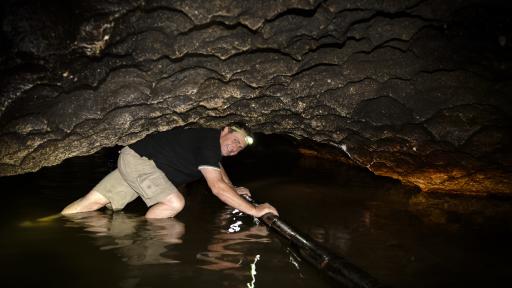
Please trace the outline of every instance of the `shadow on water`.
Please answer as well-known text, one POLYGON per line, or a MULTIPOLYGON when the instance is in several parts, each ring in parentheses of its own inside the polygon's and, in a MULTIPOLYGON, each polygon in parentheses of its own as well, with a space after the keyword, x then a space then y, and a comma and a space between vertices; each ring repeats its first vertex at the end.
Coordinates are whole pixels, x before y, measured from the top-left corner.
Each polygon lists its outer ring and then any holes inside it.
MULTIPOLYGON (((335 283, 301 260, 283 239, 252 218, 227 207, 210 193, 204 181, 193 183, 182 189, 187 202, 184 212, 172 219, 148 220, 143 217, 146 208, 142 201, 136 200, 119 213, 103 210, 64 217, 56 214, 69 202, 83 195, 114 167, 119 147, 102 150, 94 155, 69 159, 58 166, 45 168, 35 173, 0 178, 4 193, 1 231, 2 287, 169 287, 338 287, 335 283)), ((234 182, 250 188, 257 202, 269 202, 277 207, 283 219, 331 250, 365 270, 385 284, 394 287, 471 287, 494 286, 507 281, 511 270, 512 204, 509 200, 480 199, 418 193, 390 179, 376 176, 363 169, 347 166, 338 162, 303 157, 296 153, 290 139, 260 135, 260 148, 251 148, 224 164, 234 182)))

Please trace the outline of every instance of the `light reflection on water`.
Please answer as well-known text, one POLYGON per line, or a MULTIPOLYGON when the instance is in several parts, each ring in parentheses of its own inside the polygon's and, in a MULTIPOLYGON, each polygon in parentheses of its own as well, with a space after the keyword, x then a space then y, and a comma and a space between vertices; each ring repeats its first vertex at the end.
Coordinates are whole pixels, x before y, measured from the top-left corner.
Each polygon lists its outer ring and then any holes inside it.
MULTIPOLYGON (((95 239, 94 244, 98 246, 100 250, 111 250, 118 254, 122 260, 131 265, 140 265, 170 263, 180 263, 179 256, 171 255, 175 245, 183 244, 183 237, 186 231, 185 224, 176 218, 154 219, 147 219, 143 216, 123 212, 93 211, 91 212, 81 213, 62 216, 66 220, 65 227, 80 228, 87 232, 86 235, 95 239)), ((208 244, 205 251, 198 252, 196 256, 199 261, 208 263, 196 265, 204 269, 221 271, 234 270, 230 273, 241 273, 236 270, 249 262, 253 262, 256 256, 243 250, 244 245, 269 243, 271 241, 267 236, 270 230, 262 224, 258 225, 252 221, 249 216, 232 213, 232 209, 226 208, 224 212, 218 215, 212 238, 208 244), (232 222, 242 223, 241 226, 245 229, 235 232, 229 232, 228 228, 232 222)))
MULTIPOLYGON (((246 251, 240 251, 238 247, 250 244, 269 243, 270 239, 267 236, 269 233, 268 229, 262 223, 259 225, 251 221, 250 217, 241 215, 228 208, 217 218, 217 223, 216 227, 221 227, 221 229, 217 229, 207 247, 207 251, 197 253, 197 259, 207 262, 207 264, 197 266, 209 270, 225 271, 229 270, 233 273, 240 273, 237 269, 241 267, 243 262, 245 264, 254 260, 258 256, 246 251), (233 223, 243 227, 244 229, 239 228, 238 232, 230 232, 230 227, 233 227, 233 223)), ((246 274, 246 270, 241 273, 246 274)))
MULTIPOLYGON (((226 206, 218 212, 212 222, 203 226, 203 235, 209 240, 198 248, 196 236, 202 236, 198 233, 187 238, 194 245, 193 249, 187 248, 188 252, 195 253, 194 267, 200 269, 193 273, 200 278, 212 272, 222 279, 222 285, 212 284, 212 287, 262 287, 257 280, 258 261, 264 262, 269 260, 281 262, 276 267, 285 266, 297 276, 296 281, 303 280, 305 275, 314 276, 309 278, 305 287, 309 287, 313 283, 319 287, 331 287, 326 279, 315 280, 316 272, 309 267, 301 267, 301 260, 289 249, 284 249, 280 245, 278 250, 269 252, 268 246, 274 240, 274 245, 279 242, 274 238, 269 237, 269 229, 262 223, 251 217, 226 206), (238 223, 238 231, 229 231, 234 223, 238 223), (283 254, 276 258, 276 252, 283 254)), ((173 265, 166 268, 177 271, 187 270, 194 271, 190 266, 190 259, 186 260, 188 254, 180 246, 185 245, 186 231, 186 224, 176 218, 156 219, 147 219, 141 214, 120 211, 114 212, 107 210, 96 211, 69 215, 59 217, 64 227, 81 230, 83 235, 93 240, 93 244, 101 251, 109 251, 114 253, 125 263, 131 266, 139 266, 143 269, 132 268, 130 274, 144 274, 145 266, 164 267, 159 265, 173 265)), ((142 283, 141 277, 130 276, 119 281, 122 287, 136 287, 142 283)), ((195 285, 189 282, 188 287, 200 287, 203 285, 195 285)), ((161 283, 153 286, 149 287, 159 287, 161 283)), ((277 279, 277 283, 284 281, 277 279)))

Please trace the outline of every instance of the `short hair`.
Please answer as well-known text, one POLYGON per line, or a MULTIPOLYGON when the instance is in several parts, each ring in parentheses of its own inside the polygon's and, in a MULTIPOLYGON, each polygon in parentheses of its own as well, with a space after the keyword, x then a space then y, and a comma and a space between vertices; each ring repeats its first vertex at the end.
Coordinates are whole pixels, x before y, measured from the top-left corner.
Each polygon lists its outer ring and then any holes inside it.
POLYGON ((254 136, 251 130, 245 123, 241 122, 232 122, 227 126, 229 130, 229 132, 236 132, 241 130, 242 131, 252 140, 249 141, 246 140, 246 141, 248 145, 252 144, 254 137, 254 136))

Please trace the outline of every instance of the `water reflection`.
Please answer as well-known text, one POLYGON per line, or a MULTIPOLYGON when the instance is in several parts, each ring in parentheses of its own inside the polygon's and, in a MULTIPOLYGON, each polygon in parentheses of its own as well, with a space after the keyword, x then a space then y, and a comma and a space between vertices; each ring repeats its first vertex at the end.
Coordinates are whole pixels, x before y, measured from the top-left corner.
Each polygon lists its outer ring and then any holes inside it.
POLYGON ((175 218, 155 219, 147 219, 142 216, 137 216, 121 212, 109 213, 98 211, 91 211, 93 212, 79 213, 65 216, 69 221, 65 226, 72 227, 78 227, 82 228, 86 231, 93 233, 97 244, 101 250, 109 250, 113 249, 126 262, 131 265, 139 265, 169 263, 176 263, 181 261, 175 259, 169 245, 174 245, 182 243, 182 238, 185 232, 185 225, 175 218))
POLYGON ((254 222, 253 218, 242 214, 236 210, 226 208, 217 218, 214 234, 210 242, 207 247, 207 251, 201 252, 197 254, 196 258, 209 263, 197 266, 209 270, 223 271, 239 275, 248 275, 251 270, 244 267, 254 265, 259 255, 250 253, 252 249, 247 249, 254 243, 258 244, 271 242, 268 236, 269 232, 266 226, 254 222), (237 269, 243 267, 244 269, 237 269))

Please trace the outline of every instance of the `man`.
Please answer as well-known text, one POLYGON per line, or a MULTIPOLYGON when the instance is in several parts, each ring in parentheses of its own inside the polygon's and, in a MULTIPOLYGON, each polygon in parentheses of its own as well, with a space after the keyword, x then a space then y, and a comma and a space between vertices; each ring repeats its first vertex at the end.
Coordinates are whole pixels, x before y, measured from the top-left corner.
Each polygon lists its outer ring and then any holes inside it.
POLYGON ((248 127, 241 123, 234 123, 220 130, 208 128, 193 128, 185 129, 181 128, 152 134, 137 142, 123 148, 118 159, 118 168, 109 174, 92 189, 88 194, 65 207, 61 213, 67 214, 97 210, 106 205, 114 210, 120 210, 128 203, 140 196, 149 208, 146 214, 146 218, 160 218, 173 217, 183 209, 185 201, 181 193, 175 187, 196 180, 203 176, 213 193, 223 202, 247 214, 259 217, 267 213, 278 214, 275 208, 267 203, 255 207, 239 195, 250 194, 249 190, 243 187, 234 187, 220 163, 222 156, 231 156, 235 155, 247 146, 253 143, 253 137, 248 127))

